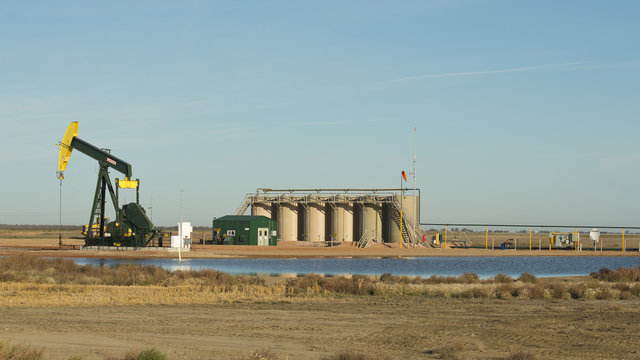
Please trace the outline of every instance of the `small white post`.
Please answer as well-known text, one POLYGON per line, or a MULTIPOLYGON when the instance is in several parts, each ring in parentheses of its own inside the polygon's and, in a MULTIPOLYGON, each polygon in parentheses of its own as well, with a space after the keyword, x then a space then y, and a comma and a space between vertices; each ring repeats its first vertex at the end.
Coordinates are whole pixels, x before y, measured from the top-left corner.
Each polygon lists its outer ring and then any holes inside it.
POLYGON ((180 217, 179 233, 180 235, 179 247, 178 248, 179 262, 181 262, 182 261, 181 256, 181 249, 183 245, 182 231, 183 215, 183 196, 184 190, 180 190, 181 198, 180 217))

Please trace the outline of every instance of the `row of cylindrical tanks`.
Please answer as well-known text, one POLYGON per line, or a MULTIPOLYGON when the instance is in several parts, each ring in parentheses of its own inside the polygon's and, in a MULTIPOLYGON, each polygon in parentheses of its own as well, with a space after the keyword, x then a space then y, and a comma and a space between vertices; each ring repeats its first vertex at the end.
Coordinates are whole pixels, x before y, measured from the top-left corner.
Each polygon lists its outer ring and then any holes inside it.
MULTIPOLYGON (((251 214, 269 217, 277 221, 277 237, 279 241, 297 241, 320 242, 326 241, 347 242, 358 241, 365 236, 375 241, 394 243, 403 241, 401 226, 405 228, 405 234, 412 234, 413 220, 419 221, 419 197, 396 194, 352 196, 348 195, 325 196, 319 195, 286 195, 274 196, 257 194, 251 200, 251 214)), ((414 225, 419 228, 419 222, 414 225)))

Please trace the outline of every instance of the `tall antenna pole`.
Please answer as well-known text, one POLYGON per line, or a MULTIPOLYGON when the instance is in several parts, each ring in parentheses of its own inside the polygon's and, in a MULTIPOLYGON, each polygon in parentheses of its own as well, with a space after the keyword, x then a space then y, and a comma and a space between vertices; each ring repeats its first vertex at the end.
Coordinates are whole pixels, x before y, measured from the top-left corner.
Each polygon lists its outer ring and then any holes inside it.
POLYGON ((414 237, 413 242, 415 243, 416 239, 415 238, 417 234, 416 231, 417 204, 416 189, 416 154, 416 127, 414 127, 414 141, 413 164, 413 183, 414 187, 413 192, 413 203, 414 207, 413 212, 413 231, 414 237))
POLYGON ((404 208, 403 203, 404 193, 403 186, 404 170, 402 175, 401 173, 401 183, 400 190, 401 188, 400 200, 401 204, 400 209, 400 247, 403 248, 403 210, 404 208))
POLYGON ((181 200, 180 217, 180 221, 182 224, 183 220, 183 194, 184 190, 182 190, 180 191, 181 195, 181 200))

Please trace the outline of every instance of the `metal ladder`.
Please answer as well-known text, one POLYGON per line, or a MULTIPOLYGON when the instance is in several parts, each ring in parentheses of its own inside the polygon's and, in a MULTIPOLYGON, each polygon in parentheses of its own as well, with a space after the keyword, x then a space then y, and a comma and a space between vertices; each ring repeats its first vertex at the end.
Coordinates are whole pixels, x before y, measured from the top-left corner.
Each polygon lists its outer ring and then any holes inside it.
MULTIPOLYGON (((400 216, 400 212, 403 207, 399 200, 395 197, 392 197, 393 213, 392 217, 397 226, 402 228, 402 241, 405 243, 412 243, 412 239, 418 238, 420 239, 426 234, 419 225, 416 229, 416 234, 413 233, 413 226, 406 226, 413 223, 413 218, 404 211, 402 213, 402 222, 400 216)), ((429 243, 428 246, 432 246, 429 243)))
POLYGON ((358 248, 364 248, 369 245, 369 244, 372 240, 375 241, 375 237, 371 236, 370 231, 371 230, 368 230, 362 235, 357 244, 358 248))
POLYGON ((240 204, 236 209, 234 213, 234 215, 243 215, 251 204, 250 198, 250 194, 248 193, 247 193, 240 204))

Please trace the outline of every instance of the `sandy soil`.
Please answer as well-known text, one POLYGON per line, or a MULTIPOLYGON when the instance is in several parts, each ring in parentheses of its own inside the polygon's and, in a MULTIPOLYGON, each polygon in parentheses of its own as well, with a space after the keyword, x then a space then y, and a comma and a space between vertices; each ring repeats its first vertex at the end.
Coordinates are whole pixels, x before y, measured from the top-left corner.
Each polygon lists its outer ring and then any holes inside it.
POLYGON ((270 348, 280 359, 315 359, 344 350, 350 350, 397 359, 437 359, 442 357, 473 359, 500 359, 522 352, 533 355, 538 359, 637 359, 640 355, 636 336, 640 328, 640 310, 638 301, 529 301, 366 298, 332 302, 322 301, 297 304, 284 303, 264 304, 255 303, 208 306, 144 306, 92 308, 24 308, 0 309, 0 339, 34 344, 45 348, 47 359, 67 359, 71 356, 84 355, 86 359, 102 359, 130 351, 156 347, 173 359, 239 359, 253 351, 270 348))
MULTIPOLYGON (((346 350, 398 359, 437 359, 442 358, 503 359, 521 352, 532 355, 537 359, 638 359, 637 335, 640 330, 640 300, 543 300, 441 299, 406 297, 387 298, 375 297, 348 297, 337 301, 321 299, 298 302, 242 302, 212 305, 148 305, 85 307, 0 307, 0 341, 22 342, 43 347, 46 359, 64 359, 81 355, 88 360, 119 356, 129 351, 156 347, 173 359, 239 359, 255 350, 270 349, 281 359, 317 359, 346 350)), ((552 251, 461 249, 402 249, 384 246, 360 249, 345 245, 332 248, 307 246, 310 244, 282 244, 277 247, 263 248, 239 246, 198 246, 185 257, 292 257, 473 256, 594 255, 589 251, 552 251)), ((90 252, 75 250, 55 250, 58 238, 57 231, 0 229, 0 255, 27 253, 45 256, 132 256, 177 256, 171 253, 111 252, 90 252)), ((64 233, 65 244, 83 244, 75 230, 64 233)), ((603 256, 638 256, 638 252, 608 251, 603 256)))

